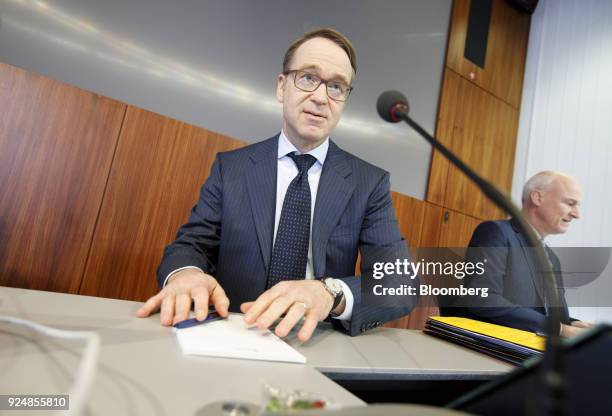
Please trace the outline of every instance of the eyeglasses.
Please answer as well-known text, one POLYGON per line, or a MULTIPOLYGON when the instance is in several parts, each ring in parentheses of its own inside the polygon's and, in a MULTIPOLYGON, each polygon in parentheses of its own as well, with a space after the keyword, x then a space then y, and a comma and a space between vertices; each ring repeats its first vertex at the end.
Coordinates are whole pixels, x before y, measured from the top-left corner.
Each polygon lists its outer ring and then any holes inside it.
POLYGON ((286 75, 293 73, 294 75, 294 84, 296 88, 306 92, 312 92, 318 89, 321 84, 325 83, 328 97, 336 101, 342 102, 347 100, 353 88, 341 81, 325 81, 316 75, 302 70, 289 70, 282 73, 286 75))

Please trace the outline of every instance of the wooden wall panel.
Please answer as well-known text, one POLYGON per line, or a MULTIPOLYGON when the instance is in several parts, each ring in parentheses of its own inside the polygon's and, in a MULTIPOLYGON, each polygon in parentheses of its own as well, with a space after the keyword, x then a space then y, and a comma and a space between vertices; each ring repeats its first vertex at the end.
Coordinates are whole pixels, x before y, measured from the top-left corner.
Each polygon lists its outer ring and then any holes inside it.
POLYGON ((420 247, 467 247, 476 226, 482 222, 482 220, 432 204, 427 204, 423 226, 420 247))
MULTIPOLYGON (((39 77, 25 74, 22 70, 20 84, 0 71, 0 103, 4 111, 0 118, 0 283, 123 299, 143 300, 157 291, 155 273, 165 245, 171 242, 197 200, 200 186, 208 175, 215 152, 241 147, 243 143, 136 108, 125 105, 39 77)), ((529 20, 500 0, 494 0, 485 69, 480 69, 463 58, 469 0, 455 0, 436 130, 437 136, 471 166, 506 190, 510 190, 529 20)), ((465 246, 479 220, 504 216, 438 154, 433 152, 426 203, 394 192, 392 198, 402 233, 411 247, 465 246)), ((411 315, 387 325, 393 327, 422 328, 427 316, 438 314, 432 299, 423 299, 411 315)))
MULTIPOLYGON (((483 221, 430 203, 426 203, 421 232, 421 239, 419 245, 410 247, 466 247, 476 226, 483 221)), ((386 323, 385 327, 397 328, 423 329, 428 317, 439 315, 439 309, 435 297, 429 296, 421 296, 417 307, 408 316, 386 323)), ((436 283, 430 280, 425 283, 433 284, 436 283)))
POLYGON ((443 220, 444 209, 442 207, 429 203, 428 202, 426 209, 422 230, 420 245, 420 247, 438 247, 439 243, 443 220))
POLYGON ((421 239, 421 230, 426 208, 426 202, 396 192, 392 192, 392 199, 399 225, 400 231, 407 243, 409 247, 418 247, 421 239))
POLYGON ((507 103, 516 109, 520 106, 530 21, 530 15, 518 11, 509 5, 503 0, 494 0, 492 10, 485 65, 484 70, 463 57, 464 53, 470 4, 470 0, 455 0, 452 16, 451 27, 447 52, 447 66, 467 79, 471 79, 470 74, 474 75, 474 83, 507 103))
POLYGON ((77 293, 82 276, 120 127, 126 106, 120 103, 5 64, 0 63, 0 183, 0 285, 62 292, 77 293))
POLYGON ((216 153, 241 147, 244 143, 156 114, 129 106, 112 169, 80 294, 135 300, 143 300, 158 291, 155 275, 164 247, 174 239, 177 230, 186 220, 192 207, 198 199, 200 187, 208 176, 216 153))
MULTIPOLYGON (((460 105, 459 89, 455 87, 453 82, 447 75, 448 70, 445 68, 440 95, 440 102, 438 108, 438 116, 436 128, 436 139, 446 147, 450 147, 453 130, 452 119, 448 113, 453 112, 455 107, 460 105)), ((450 165, 446 158, 436 151, 432 151, 426 200, 440 206, 444 206, 445 202, 448 174, 450 165)))
MULTIPOLYGON (((396 192, 392 192, 392 198, 399 224, 400 231, 406 240, 409 247, 418 247, 421 239, 422 226, 425 214, 427 203, 423 201, 396 192)), ((409 315, 393 321, 389 322, 384 326, 391 328, 422 328, 422 316, 424 312, 421 311, 422 307, 417 307, 409 315)))
MULTIPOLYGON (((419 241, 415 244, 410 244, 410 247, 437 247, 441 227, 442 213, 443 211, 441 207, 426 202, 422 204, 424 209, 421 219, 421 229, 419 241)), ((387 323, 386 322, 385 327, 396 328, 423 329, 428 316, 438 316, 439 312, 435 298, 429 297, 420 297, 418 305, 413 309, 409 315, 387 323)), ((414 249, 410 252, 414 257, 414 249)))
MULTIPOLYGON (((474 87, 466 80, 456 75, 451 71, 446 71, 449 78, 449 88, 458 88, 463 104, 451 116, 452 133, 451 148, 465 162, 480 174, 507 192, 511 191, 519 112, 513 108, 482 90, 474 87)), ((503 212, 486 198, 467 177, 451 166, 449 170, 445 206, 451 209, 476 217, 486 219, 503 217, 503 212)))
POLYGON ((473 232, 476 227, 483 220, 431 204, 427 204, 423 226, 420 247, 466 247, 470 240, 473 232))
POLYGON ((474 230, 482 221, 482 220, 463 214, 456 212, 445 210, 443 214, 442 224, 439 243, 439 247, 467 247, 474 230))
MULTIPOLYGON (((519 112, 507 104, 469 82, 449 69, 445 70, 445 87, 441 104, 439 120, 439 131, 440 139, 465 162, 480 174, 508 192, 511 190, 519 112)), ((470 180, 434 151, 431 168, 432 172, 439 171, 436 175, 430 174, 428 199, 450 209, 483 219, 503 218, 503 212, 494 206, 476 187, 470 180)))
MULTIPOLYGON (((446 64, 436 130, 438 139, 452 150, 465 162, 483 176, 509 192, 511 188, 522 85, 530 20, 529 15, 517 11, 502 0, 493 0, 485 68, 480 68, 464 58, 464 52, 470 4, 470 0, 456 0, 453 7, 446 64)), ((503 212, 495 207, 466 177, 448 163, 439 153, 433 151, 427 195, 427 201, 476 218, 493 219, 505 217, 503 212)))

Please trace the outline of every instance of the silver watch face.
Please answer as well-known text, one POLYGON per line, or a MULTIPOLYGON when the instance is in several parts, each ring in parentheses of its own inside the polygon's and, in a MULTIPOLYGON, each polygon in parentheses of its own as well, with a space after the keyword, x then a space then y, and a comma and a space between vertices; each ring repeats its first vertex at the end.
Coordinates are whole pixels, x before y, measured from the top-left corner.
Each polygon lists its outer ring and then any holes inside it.
POLYGON ((342 285, 336 279, 332 278, 325 278, 324 282, 328 289, 332 292, 334 296, 337 296, 342 293, 342 285))

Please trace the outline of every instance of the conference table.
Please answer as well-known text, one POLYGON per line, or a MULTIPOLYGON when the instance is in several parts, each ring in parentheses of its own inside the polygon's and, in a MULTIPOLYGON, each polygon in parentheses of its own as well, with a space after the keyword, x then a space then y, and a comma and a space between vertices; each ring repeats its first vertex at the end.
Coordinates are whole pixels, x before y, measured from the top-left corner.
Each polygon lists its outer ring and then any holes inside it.
MULTIPOLYGON (((26 319, 60 329, 96 331, 101 339, 100 357, 87 404, 89 415, 158 415, 175 414, 188 415, 205 414, 204 410, 209 404, 237 401, 261 405, 265 383, 287 390, 301 390, 323 397, 338 406, 365 406, 365 402, 342 386, 354 383, 425 383, 435 381, 453 381, 488 380, 510 371, 512 367, 500 361, 432 337, 415 330, 378 328, 354 338, 333 330, 330 325, 322 323, 308 342, 300 343, 293 332, 285 340, 307 358, 306 364, 282 363, 183 355, 171 328, 160 326, 158 315, 142 319, 134 316, 141 303, 136 302, 4 287, 0 287, 0 314, 26 319)), ((83 351, 83 342, 52 339, 15 325, 0 322, 0 394, 65 394, 72 382, 83 351)))

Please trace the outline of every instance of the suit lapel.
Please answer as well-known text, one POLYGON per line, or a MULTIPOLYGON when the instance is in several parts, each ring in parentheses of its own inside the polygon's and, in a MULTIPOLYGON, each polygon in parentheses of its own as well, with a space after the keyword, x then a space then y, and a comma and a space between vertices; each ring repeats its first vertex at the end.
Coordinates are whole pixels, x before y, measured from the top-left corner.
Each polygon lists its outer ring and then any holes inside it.
POLYGON ((545 300, 543 282, 541 274, 538 272, 538 268, 534 253, 535 248, 530 246, 526 238, 521 231, 517 223, 513 218, 510 222, 515 233, 520 242, 520 246, 529 268, 532 276, 531 280, 533 283, 535 289, 542 302, 545 300))
POLYGON ((261 143, 261 146, 257 146, 250 156, 251 170, 247 172, 246 180, 253 218, 265 267, 268 268, 270 260, 273 235, 276 202, 277 164, 278 142, 278 135, 261 143))
POLYGON ((319 183, 312 225, 312 252, 315 277, 324 277, 325 269, 325 257, 327 242, 332 231, 339 221, 351 196, 354 189, 354 185, 351 179, 352 170, 348 163, 344 152, 331 140, 319 183))
POLYGON ((557 291, 559 299, 559 307, 561 311, 561 316, 562 322, 567 323, 569 322, 569 312, 567 302, 565 298, 565 292, 564 288, 563 275, 560 260, 552 248, 546 246, 545 249, 553 268, 553 272, 554 276, 557 286, 557 291))

